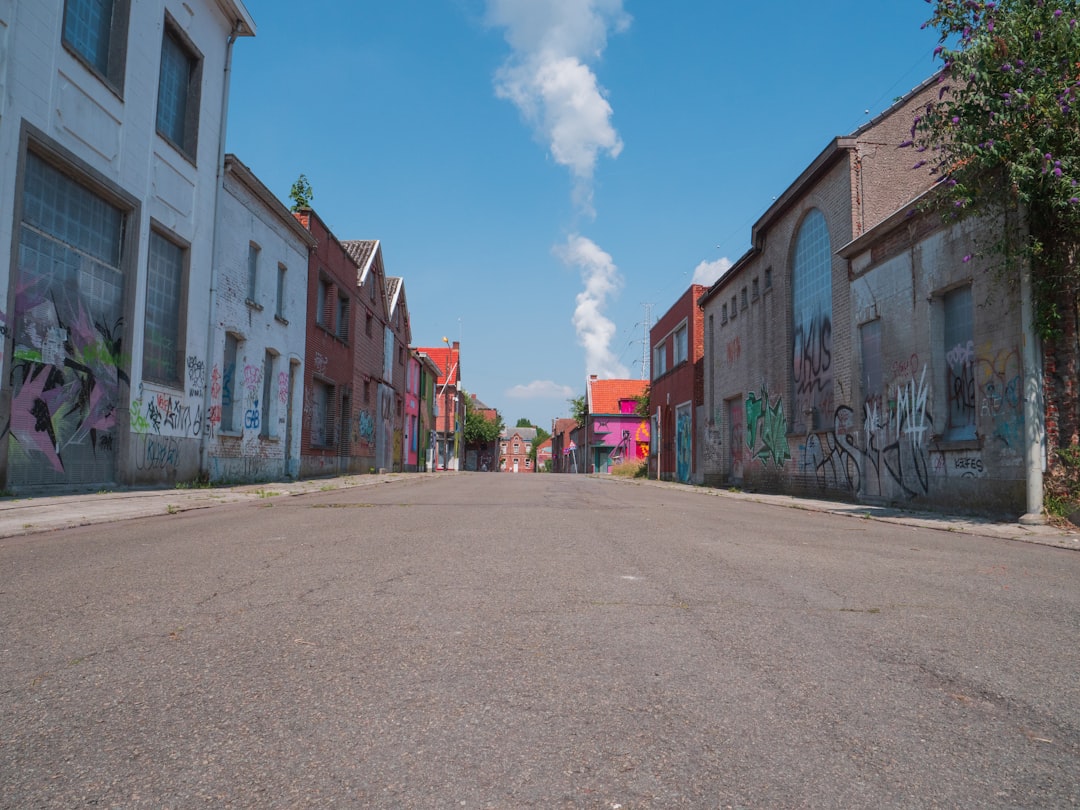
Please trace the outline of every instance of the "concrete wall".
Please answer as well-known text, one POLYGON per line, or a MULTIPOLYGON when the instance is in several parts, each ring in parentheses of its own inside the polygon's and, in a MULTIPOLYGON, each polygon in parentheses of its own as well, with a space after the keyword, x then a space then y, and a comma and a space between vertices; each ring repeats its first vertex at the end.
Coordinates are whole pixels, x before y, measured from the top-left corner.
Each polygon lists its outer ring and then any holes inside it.
POLYGON ((165 484, 196 477, 207 419, 200 398, 189 395, 198 385, 198 368, 208 368, 207 324, 209 315, 216 179, 227 41, 232 25, 216 2, 131 2, 122 90, 109 86, 61 45, 63 3, 59 0, 13 3, 0 1, 0 36, 5 42, 0 83, 0 259, 3 263, 0 306, 6 331, 0 376, 0 421, 12 428, 0 449, 0 473, 9 489, 36 485, 165 484), (122 316, 106 325, 86 315, 96 306, 93 293, 21 268, 18 242, 28 150, 123 211, 125 226, 117 287, 122 289, 122 316), (178 356, 186 360, 180 381, 167 385, 142 379, 148 248, 151 225, 185 249, 184 307, 178 356), (203 59, 195 155, 184 155, 154 131, 158 78, 166 11, 203 59), (47 403, 47 413, 38 406, 32 421, 25 412, 31 400, 47 403), (55 352, 42 343, 40 325, 55 338, 55 352))

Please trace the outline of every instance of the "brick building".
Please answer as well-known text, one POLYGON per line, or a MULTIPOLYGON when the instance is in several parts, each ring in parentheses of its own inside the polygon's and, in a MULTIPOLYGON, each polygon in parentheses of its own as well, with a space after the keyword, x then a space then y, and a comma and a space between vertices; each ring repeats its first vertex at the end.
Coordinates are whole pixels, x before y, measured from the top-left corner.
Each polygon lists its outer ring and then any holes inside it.
POLYGON ((705 318, 706 394, 703 471, 706 483, 885 502, 904 502, 1022 512, 1023 467, 1019 450, 1023 430, 1019 308, 1004 290, 991 291, 986 271, 971 263, 973 227, 1001 229, 1001 222, 948 227, 915 211, 932 178, 911 169, 910 156, 897 146, 910 137, 912 118, 939 86, 930 79, 852 135, 835 139, 752 227, 752 248, 698 300, 705 318))
POLYGON ((436 451, 436 469, 445 470, 463 469, 463 449, 461 439, 463 424, 463 414, 461 398, 461 363, 460 344, 457 340, 451 344, 444 339, 444 346, 419 347, 418 351, 430 358, 440 370, 435 396, 436 420, 436 435, 434 439, 436 451))
POLYGON ((307 336, 304 369, 304 401, 301 440, 301 476, 306 477, 337 474, 361 469, 352 457, 351 415, 354 407, 354 349, 360 337, 356 328, 360 312, 357 265, 319 216, 311 208, 295 213, 296 219, 313 235, 317 246, 311 253, 307 274, 307 336))
POLYGON ((397 402, 392 381, 395 358, 391 347, 388 353, 387 325, 390 320, 381 243, 377 240, 345 240, 342 245, 358 269, 353 281, 356 292, 357 309, 355 320, 356 340, 353 345, 352 383, 355 403, 350 426, 356 468, 361 471, 393 469, 394 434, 397 417, 397 402))
POLYGON ((510 473, 534 473, 534 469, 531 455, 532 447, 537 435, 536 429, 531 427, 516 427, 505 429, 500 437, 500 444, 499 471, 510 473))
POLYGON ((652 445, 650 455, 650 475, 666 480, 701 483, 700 462, 698 458, 698 425, 701 420, 704 401, 703 314, 696 301, 708 289, 702 285, 692 285, 650 330, 651 361, 650 408, 652 423, 652 445))

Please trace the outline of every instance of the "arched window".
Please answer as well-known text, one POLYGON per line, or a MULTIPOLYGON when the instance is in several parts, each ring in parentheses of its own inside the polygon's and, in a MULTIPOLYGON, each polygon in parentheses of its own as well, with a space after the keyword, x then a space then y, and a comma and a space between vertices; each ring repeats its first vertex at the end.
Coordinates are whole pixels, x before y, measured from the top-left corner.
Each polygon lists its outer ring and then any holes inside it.
POLYGON ((833 400, 833 378, 831 370, 832 254, 825 216, 817 209, 812 209, 805 218, 797 233, 792 270, 793 336, 792 359, 794 402, 792 421, 794 431, 809 431, 825 425, 832 418, 833 400))

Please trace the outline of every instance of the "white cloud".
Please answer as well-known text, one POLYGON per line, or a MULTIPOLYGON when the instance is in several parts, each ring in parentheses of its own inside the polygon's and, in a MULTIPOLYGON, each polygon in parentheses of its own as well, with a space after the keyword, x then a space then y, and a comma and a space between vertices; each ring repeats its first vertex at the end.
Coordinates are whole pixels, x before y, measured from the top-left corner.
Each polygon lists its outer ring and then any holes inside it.
POLYGON ((579 235, 570 235, 565 245, 556 246, 554 252, 567 266, 579 268, 585 289, 576 296, 576 305, 572 319, 580 344, 585 350, 586 372, 605 378, 623 378, 628 376, 628 371, 610 350, 610 343, 616 332, 615 324, 603 314, 608 298, 618 292, 622 285, 622 279, 610 255, 589 239, 579 235))
POLYGON ((554 398, 568 399, 574 396, 574 391, 570 386, 561 385, 549 380, 535 380, 527 384, 513 386, 504 393, 508 398, 519 399, 554 398))
POLYGON ((622 10, 622 0, 488 0, 488 22, 505 30, 505 39, 514 51, 495 75, 496 95, 515 104, 539 138, 547 144, 554 161, 570 170, 574 185, 573 198, 578 210, 593 217, 592 180, 601 153, 616 158, 624 145, 611 123, 612 108, 590 65, 600 58, 606 45, 609 28, 618 32, 628 27, 631 18, 622 10))
POLYGON ((703 261, 698 264, 694 271, 692 283, 710 286, 714 283, 732 266, 732 262, 727 258, 721 258, 711 262, 703 261))

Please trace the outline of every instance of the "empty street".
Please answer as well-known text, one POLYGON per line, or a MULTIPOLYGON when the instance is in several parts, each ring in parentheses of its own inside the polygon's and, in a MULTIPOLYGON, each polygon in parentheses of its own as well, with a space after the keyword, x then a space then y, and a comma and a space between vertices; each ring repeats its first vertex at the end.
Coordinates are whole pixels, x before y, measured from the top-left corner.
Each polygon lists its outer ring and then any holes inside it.
POLYGON ((1080 804, 1080 555, 1075 551, 755 503, 718 492, 566 475, 452 474, 420 477, 0 540, 0 808, 64 807, 706 808, 1061 807, 1080 804))

